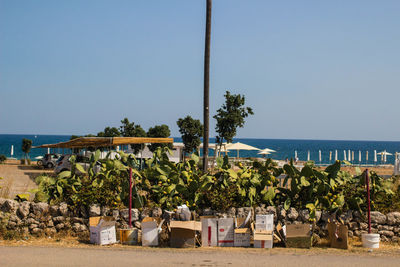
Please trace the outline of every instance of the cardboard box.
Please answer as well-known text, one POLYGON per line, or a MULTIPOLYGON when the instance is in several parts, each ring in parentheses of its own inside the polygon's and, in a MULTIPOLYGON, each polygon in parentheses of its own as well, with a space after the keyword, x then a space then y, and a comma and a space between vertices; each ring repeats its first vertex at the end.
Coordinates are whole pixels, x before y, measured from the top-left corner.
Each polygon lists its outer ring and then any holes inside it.
POLYGON ((196 231, 201 231, 201 222, 193 221, 172 221, 170 222, 171 234, 170 241, 171 247, 178 248, 184 248, 195 247, 196 243, 196 231))
POLYGON ((218 219, 218 246, 225 247, 233 247, 234 245, 234 219, 232 218, 222 218, 218 219))
POLYGON ((290 225, 286 225, 286 243, 287 247, 300 248, 310 248, 312 244, 311 224, 292 224, 290 225))
POLYGON ((116 243, 116 235, 115 222, 113 217, 106 217, 101 216, 97 217, 90 217, 89 219, 90 241, 91 243, 101 245, 113 244, 116 243))
POLYGON ((218 230, 217 223, 217 218, 201 218, 202 234, 201 232, 202 240, 202 247, 209 247, 216 246, 218 245, 218 241, 217 230, 218 230))
POLYGON ((158 218, 149 217, 145 217, 142 221, 141 225, 142 231, 142 246, 158 246, 159 244, 159 232, 161 229, 161 223, 159 223, 160 219, 158 218))
POLYGON ((234 246, 237 247, 250 247, 250 242, 251 232, 249 228, 239 228, 234 230, 234 246))
POLYGON ((342 224, 338 224, 333 222, 329 222, 331 223, 328 223, 328 233, 330 242, 330 246, 333 248, 348 249, 348 227, 342 224))
POLYGON ((273 246, 273 240, 272 231, 259 231, 254 233, 254 247, 257 248, 272 248, 273 246))
POLYGON ((272 214, 268 214, 266 215, 256 215, 256 219, 255 230, 258 231, 273 231, 274 229, 274 215, 272 214))

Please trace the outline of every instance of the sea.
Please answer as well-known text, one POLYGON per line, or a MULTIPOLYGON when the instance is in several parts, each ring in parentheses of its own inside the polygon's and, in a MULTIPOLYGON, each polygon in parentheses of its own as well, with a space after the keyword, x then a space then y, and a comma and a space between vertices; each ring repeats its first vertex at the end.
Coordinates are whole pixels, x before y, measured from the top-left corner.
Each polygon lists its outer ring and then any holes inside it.
MULTIPOLYGON (((377 155, 377 162, 374 162, 374 149, 378 152, 386 151, 392 154, 387 156, 386 164, 394 164, 395 157, 395 153, 400 151, 400 141, 361 141, 339 140, 309 140, 287 139, 265 139, 243 138, 236 138, 233 142, 240 142, 261 149, 269 148, 277 151, 265 156, 273 159, 282 160, 294 158, 296 150, 298 160, 305 161, 308 159, 308 154, 310 154, 310 160, 314 161, 318 164, 327 164, 332 163, 335 158, 335 151, 337 150, 338 159, 341 160, 345 159, 344 153, 346 153, 346 160, 349 160, 348 155, 349 149, 352 155, 354 151, 354 161, 351 156, 352 163, 357 164, 382 164, 381 157, 377 155), (361 161, 359 161, 359 151, 361 151, 361 161), (319 151, 321 151, 321 162, 319 159, 319 151), (368 160, 365 158, 368 150, 368 160)), ((0 134, 0 154, 3 154, 7 157, 23 158, 24 154, 21 148, 23 138, 31 139, 34 146, 45 144, 49 144, 66 141, 70 139, 71 135, 26 135, 0 134), (11 146, 14 145, 14 155, 11 157, 11 146)), ((47 149, 39 148, 33 148, 29 154, 30 158, 34 159, 35 157, 42 156, 47 153, 47 149)), ((239 157, 262 157, 256 150, 252 151, 240 150, 239 157)), ((231 151, 227 154, 232 157, 237 157, 237 151, 231 151)), ((181 142, 181 138, 175 137, 174 142, 181 142)), ((210 143, 216 142, 214 138, 210 138, 210 143)), ((60 148, 56 153, 61 153, 63 152, 60 148)), ((65 150, 64 153, 68 153, 71 151, 65 150)), ((210 149, 210 155, 214 154, 210 149)))

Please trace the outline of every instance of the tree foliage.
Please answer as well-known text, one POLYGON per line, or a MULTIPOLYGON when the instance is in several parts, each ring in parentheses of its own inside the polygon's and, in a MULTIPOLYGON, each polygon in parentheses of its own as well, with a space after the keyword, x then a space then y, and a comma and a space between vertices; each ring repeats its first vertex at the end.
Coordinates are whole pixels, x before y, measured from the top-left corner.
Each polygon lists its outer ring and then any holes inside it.
MULTIPOLYGON (((128 118, 124 118, 121 122, 120 130, 121 136, 126 137, 146 137, 147 135, 146 131, 139 125, 134 123, 135 122, 130 122, 128 118)), ((142 148, 142 144, 135 144, 131 145, 131 147, 134 151, 135 154, 139 152, 142 148)))
POLYGON ((121 135, 120 130, 119 132, 118 128, 114 127, 106 127, 104 130, 104 131, 98 133, 97 136, 100 137, 117 137, 121 135))
POLYGON ((203 126, 200 121, 201 120, 194 119, 190 116, 186 116, 186 117, 182 119, 182 118, 178 119, 177 124, 179 128, 179 132, 181 133, 183 142, 184 144, 184 152, 186 153, 190 153, 197 149, 199 146, 201 142, 200 137, 202 136, 203 130, 203 126))
POLYGON ((218 135, 216 138, 216 142, 221 146, 224 140, 231 144, 233 139, 237 132, 237 127, 243 127, 245 122, 245 118, 249 116, 254 114, 252 108, 243 106, 245 105, 245 99, 244 95, 236 94, 232 94, 228 91, 224 94, 225 102, 220 109, 217 110, 217 114, 213 118, 217 120, 216 127, 216 131, 218 135))
MULTIPOLYGON (((170 132, 169 128, 167 125, 163 124, 164 125, 157 125, 148 129, 147 135, 148 137, 157 138, 165 138, 169 137, 171 133, 170 132)), ((172 148, 172 144, 161 144, 153 143, 148 146, 150 150, 150 151, 154 152, 157 148, 158 147, 167 147, 172 148)))

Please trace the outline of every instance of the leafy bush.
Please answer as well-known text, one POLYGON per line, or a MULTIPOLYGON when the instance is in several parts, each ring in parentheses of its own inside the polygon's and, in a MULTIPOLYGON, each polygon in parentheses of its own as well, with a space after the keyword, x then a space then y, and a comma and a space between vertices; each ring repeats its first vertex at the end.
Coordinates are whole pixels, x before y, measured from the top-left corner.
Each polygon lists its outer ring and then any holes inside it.
MULTIPOLYGON (((136 169, 137 163, 133 156, 120 152, 118 159, 108 159, 102 160, 100 170, 95 173, 95 167, 99 162, 99 151, 93 154, 90 160, 90 166, 86 172, 81 165, 75 163, 75 158, 71 156, 72 170, 60 173, 57 177, 39 176, 36 180, 39 186, 35 196, 35 201, 45 201, 51 204, 65 202, 77 208, 98 204, 104 206, 120 208, 128 206, 129 194, 129 168, 133 169, 133 203, 136 208, 157 206, 171 211, 179 205, 186 204, 192 209, 210 207, 217 210, 226 210, 232 207, 254 206, 262 204, 271 205, 282 205, 286 209, 293 207, 300 209, 309 208, 311 218, 314 218, 316 210, 326 210, 332 213, 340 213, 350 209, 363 211, 366 209, 365 184, 364 174, 357 170, 357 175, 353 176, 346 172, 340 170, 342 162, 338 161, 321 171, 311 162, 307 162, 301 170, 295 168, 292 161, 279 169, 271 159, 262 163, 256 161, 248 166, 244 166, 239 163, 234 170, 230 165, 227 157, 217 159, 217 166, 212 173, 203 173, 199 166, 199 155, 192 154, 191 159, 185 162, 177 163, 170 162, 168 158, 169 149, 159 147, 155 151, 151 159, 146 160, 144 169, 140 171, 136 169), (284 175, 283 181, 276 177, 284 175)), ((372 209, 386 211, 390 207, 400 207, 399 186, 393 187, 393 179, 386 180, 370 171, 372 209)))
POLYGON ((5 155, 1 154, 0 157, 0 164, 4 163, 4 162, 7 158, 5 155))

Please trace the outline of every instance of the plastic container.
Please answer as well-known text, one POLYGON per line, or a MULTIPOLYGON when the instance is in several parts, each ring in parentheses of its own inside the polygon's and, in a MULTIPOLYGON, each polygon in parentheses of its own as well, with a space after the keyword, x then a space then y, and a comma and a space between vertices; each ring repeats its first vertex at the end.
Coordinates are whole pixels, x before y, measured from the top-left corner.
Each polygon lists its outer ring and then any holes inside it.
POLYGON ((362 243, 364 248, 379 248, 380 239, 380 235, 378 234, 374 234, 370 233, 372 234, 362 234, 362 243))
POLYGON ((120 229, 120 238, 121 244, 128 245, 137 245, 138 243, 138 229, 134 228, 136 229, 120 229))

